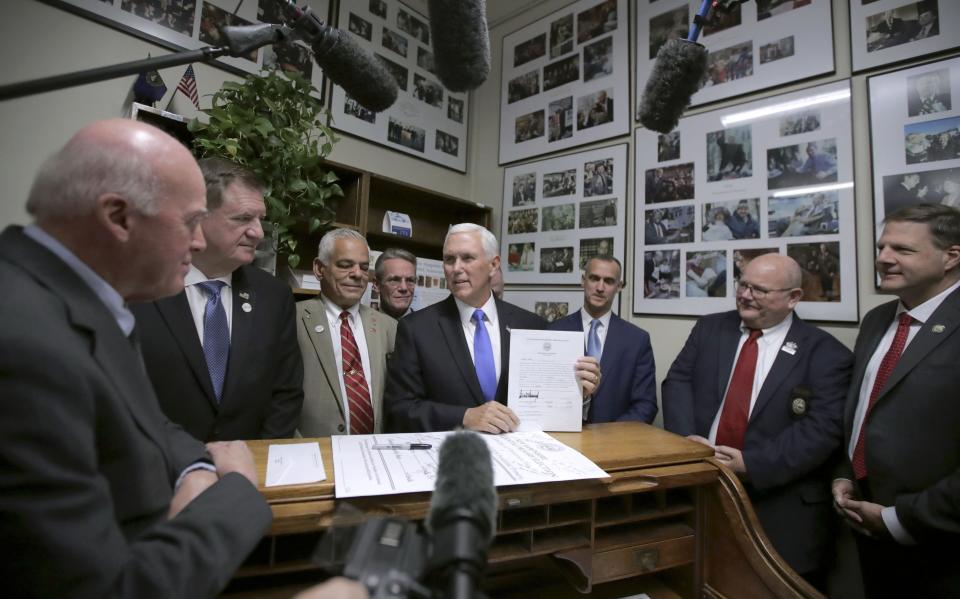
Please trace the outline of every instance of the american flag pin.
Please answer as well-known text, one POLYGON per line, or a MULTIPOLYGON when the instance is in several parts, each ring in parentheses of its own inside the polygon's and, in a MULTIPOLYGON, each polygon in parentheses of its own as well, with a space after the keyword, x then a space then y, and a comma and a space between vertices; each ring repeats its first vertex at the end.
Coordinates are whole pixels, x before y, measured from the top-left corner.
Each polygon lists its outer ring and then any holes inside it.
POLYGON ((242 291, 238 294, 240 298, 247 300, 249 299, 249 293, 244 291, 242 291))
POLYGON ((935 333, 940 333, 944 332, 946 328, 945 325, 939 324, 937 324, 932 327, 932 332, 935 333))

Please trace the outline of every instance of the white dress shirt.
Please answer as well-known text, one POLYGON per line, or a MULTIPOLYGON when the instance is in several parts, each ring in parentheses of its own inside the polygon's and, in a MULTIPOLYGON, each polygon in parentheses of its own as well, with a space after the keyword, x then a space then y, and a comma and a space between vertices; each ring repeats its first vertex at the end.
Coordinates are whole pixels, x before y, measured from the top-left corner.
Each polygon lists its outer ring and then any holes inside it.
MULTIPOLYGON (((750 401, 748 419, 755 405, 759 392, 777 357, 793 321, 793 314, 791 311, 784 320, 770 328, 762 329, 763 334, 757 339, 758 350, 757 361, 750 401)), ((719 407, 712 424, 709 435, 709 442, 715 445, 720 418, 726 398, 726 393, 733 375, 733 371, 741 350, 749 335, 749 330, 742 321, 740 327, 742 331, 732 369, 724 393, 724 400, 719 407)))
MULTIPOLYGON (((485 316, 484 322, 491 342, 497 379, 499 383, 501 372, 501 341, 498 314, 493 294, 491 293, 486 303, 481 307, 485 316)), ((455 302, 459 312, 462 328, 471 358, 475 365, 476 361, 474 353, 474 338, 476 326, 473 320, 473 315, 475 308, 463 302, 458 298, 454 297, 455 302)))
MULTIPOLYGON (((612 312, 609 311, 598 319, 600 323, 597 330, 598 337, 600 342, 601 354, 604 347, 612 312)), ((584 337, 584 355, 586 355, 586 351, 589 345, 589 335, 591 323, 595 319, 585 309, 581 308, 582 325, 584 337)))
MULTIPOLYGON (((329 327, 338 374, 338 379, 343 403, 345 423, 345 431, 350 431, 350 413, 343 375, 343 363, 341 339, 341 324, 340 315, 344 309, 337 305, 321 293, 320 297, 324 305, 329 327)), ((361 317, 359 313, 359 302, 347 309, 348 315, 347 319, 354 337, 361 359, 363 374, 366 381, 371 402, 376 397, 372 385, 370 359, 361 317)))
POLYGON ((220 301, 226 313, 228 328, 232 340, 232 318, 233 314, 232 307, 233 300, 232 285, 232 273, 214 279, 210 279, 195 266, 191 264, 190 269, 184 280, 185 292, 195 326, 202 347, 204 340, 204 319, 205 307, 208 300, 208 294, 196 284, 211 280, 221 281, 225 284, 220 293, 220 301))
MULTIPOLYGON (((909 329, 904 351, 914 338, 919 330, 948 296, 960 286, 959 282, 911 310, 907 310, 903 304, 899 303, 895 316, 881 340, 866 367, 859 393, 848 451, 848 456, 851 460, 863 425, 870 397, 879 368, 894 339, 900 315, 905 311, 914 319, 909 329)), ((915 544, 915 541, 902 525, 896 515, 895 506, 885 506, 881 512, 885 524, 893 537, 901 544, 915 544)))

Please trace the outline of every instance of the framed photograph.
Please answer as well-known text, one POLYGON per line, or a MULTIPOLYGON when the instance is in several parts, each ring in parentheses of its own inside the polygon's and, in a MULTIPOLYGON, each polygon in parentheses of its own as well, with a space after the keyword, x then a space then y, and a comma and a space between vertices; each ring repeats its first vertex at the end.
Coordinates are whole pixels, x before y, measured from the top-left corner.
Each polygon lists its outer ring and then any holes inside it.
POLYGON ((960 27, 960 4, 954 0, 850 0, 852 62, 854 71, 861 70, 905 60, 956 47, 957 43, 957 32, 960 27))
POLYGON ((636 211, 633 313, 699 315, 733 309, 740 272, 750 260, 764 253, 778 253, 795 258, 803 270, 803 298, 797 310, 803 318, 826 321, 854 322, 858 319, 850 83, 846 80, 680 119, 677 129, 666 136, 639 127, 635 132, 636 211))
MULTIPOLYGON (((737 5, 730 11, 718 15, 715 23, 704 28, 698 41, 707 47, 709 53, 707 79, 703 86, 692 98, 692 105, 699 105, 831 72, 835 70, 831 4, 830 0, 757 0, 737 5)), ((638 1, 636 9, 636 103, 640 103, 658 51, 668 40, 687 37, 692 20, 701 4, 699 0, 658 0, 654 2, 638 1)))
POLYGON ((371 52, 387 69, 396 80, 399 90, 398 101, 384 112, 374 113, 363 108, 338 85, 332 86, 330 109, 335 129, 460 172, 466 172, 468 95, 464 93, 454 93, 444 88, 436 74, 428 18, 396 0, 359 0, 355 2, 340 2, 338 26, 352 35, 357 44, 371 52))
POLYGON ((612 146, 509 167, 504 172, 503 220, 500 238, 502 267, 505 284, 580 284, 582 266, 593 256, 608 255, 618 258, 623 264, 625 249, 625 213, 627 186, 627 144, 612 146))
MULTIPOLYGON (((275 0, 257 0, 239 4, 234 0, 40 0, 48 4, 65 9, 103 24, 160 45, 173 51, 192 50, 210 46, 225 45, 217 28, 222 25, 246 25, 281 22, 275 0)), ((238 74, 257 73, 263 67, 276 66, 285 70, 296 70, 311 80, 316 88, 323 90, 323 72, 314 62, 308 46, 298 43, 290 45, 265 46, 244 57, 224 57, 212 64, 238 74)), ((329 15, 330 0, 309 0, 298 4, 308 4, 314 12, 326 20, 329 15)), ((176 86, 178 81, 166 81, 167 87, 176 86)))
MULTIPOLYGON (((576 312, 582 307, 584 295, 582 288, 567 290, 525 290, 509 289, 505 290, 503 300, 535 313, 550 322, 557 320, 576 312)), ((619 315, 620 294, 618 293, 613 302, 612 311, 619 315)))
POLYGON ((918 203, 940 203, 960 208, 960 58, 950 58, 868 78, 870 109, 875 235, 879 233, 880 226, 886 214, 902 207, 918 203))
POLYGON ((580 0, 503 38, 499 162, 504 164, 625 134, 629 132, 628 0, 580 0))

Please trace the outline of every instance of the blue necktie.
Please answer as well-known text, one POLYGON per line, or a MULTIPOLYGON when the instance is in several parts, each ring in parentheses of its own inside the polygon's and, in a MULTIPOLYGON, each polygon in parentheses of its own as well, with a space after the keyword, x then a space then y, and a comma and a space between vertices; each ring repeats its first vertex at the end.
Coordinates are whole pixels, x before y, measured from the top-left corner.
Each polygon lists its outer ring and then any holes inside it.
POLYGON ((496 395, 497 379, 492 344, 484 323, 485 315, 482 309, 475 309, 472 318, 476 325, 474 340, 474 356, 476 372, 485 401, 492 401, 496 395))
POLYGON ((226 314, 220 299, 220 293, 225 285, 223 281, 214 280, 202 282, 197 284, 208 296, 204 311, 204 335, 203 350, 215 395, 218 402, 221 400, 229 353, 230 337, 226 314))
POLYGON ((602 347, 598 333, 601 323, 598 319, 593 319, 590 324, 590 328, 587 343, 586 355, 589 357, 593 357, 599 361, 602 353, 602 347))

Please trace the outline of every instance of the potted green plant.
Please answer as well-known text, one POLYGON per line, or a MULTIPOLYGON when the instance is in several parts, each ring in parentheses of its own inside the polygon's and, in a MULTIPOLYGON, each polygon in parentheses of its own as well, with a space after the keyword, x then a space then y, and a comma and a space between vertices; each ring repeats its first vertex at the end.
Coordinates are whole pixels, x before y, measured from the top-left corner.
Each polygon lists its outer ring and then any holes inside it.
POLYGON ((266 186, 265 200, 267 211, 265 227, 270 229, 276 252, 287 256, 288 265, 295 268, 300 260, 297 252, 298 234, 311 234, 334 219, 337 198, 344 196, 336 174, 322 165, 322 159, 328 155, 337 139, 329 126, 330 115, 311 94, 318 90, 297 72, 284 72, 275 69, 248 76, 241 82, 228 81, 213 95, 211 108, 202 110, 208 117, 207 123, 195 118, 187 125, 194 136, 194 153, 199 157, 222 156, 250 168, 262 179, 266 186))

